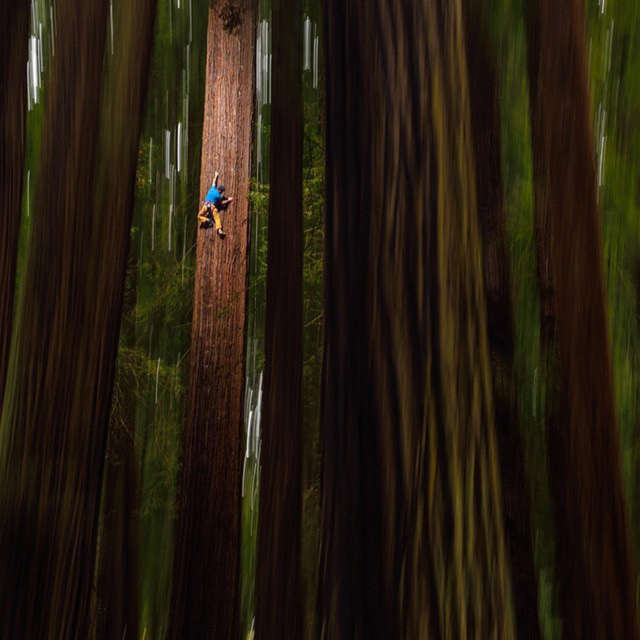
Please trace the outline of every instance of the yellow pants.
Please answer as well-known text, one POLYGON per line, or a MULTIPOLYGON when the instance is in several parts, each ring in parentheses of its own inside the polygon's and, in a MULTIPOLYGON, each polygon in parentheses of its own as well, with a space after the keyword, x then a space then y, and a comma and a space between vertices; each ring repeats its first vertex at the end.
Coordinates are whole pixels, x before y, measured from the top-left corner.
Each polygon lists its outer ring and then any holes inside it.
POLYGON ((202 222, 207 222, 211 219, 207 215, 207 211, 209 208, 212 212, 216 230, 222 228, 221 221, 219 214, 216 208, 212 204, 205 203, 200 211, 198 215, 198 220, 202 222))

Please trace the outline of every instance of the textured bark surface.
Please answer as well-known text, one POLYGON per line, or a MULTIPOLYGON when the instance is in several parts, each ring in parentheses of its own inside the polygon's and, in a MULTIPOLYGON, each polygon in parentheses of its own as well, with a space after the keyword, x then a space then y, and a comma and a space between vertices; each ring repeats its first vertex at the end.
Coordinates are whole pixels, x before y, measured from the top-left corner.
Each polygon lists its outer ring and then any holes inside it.
POLYGON ((319 615, 320 636, 328 639, 401 638, 514 638, 510 581, 505 548, 487 340, 480 236, 477 221, 464 38, 459 0, 403 2, 384 0, 363 4, 354 0, 326 0, 327 110, 326 325, 322 438, 324 447, 319 615))
POLYGON ((548 434, 551 491, 554 504, 557 543, 556 556, 559 585, 559 596, 564 638, 638 638, 633 579, 634 571, 623 497, 610 350, 608 339, 593 138, 587 75, 587 54, 583 0, 572 0, 560 4, 547 0, 538 0, 531 6, 529 26, 529 57, 536 214, 539 233, 538 256, 543 304, 543 341, 545 330, 544 292, 550 292, 549 348, 551 381, 548 434))
POLYGON ((495 424, 500 460, 500 468, 503 491, 505 536, 511 567, 516 623, 519 638, 533 640, 540 637, 538 614, 538 588, 534 562, 530 489, 525 466, 524 445, 519 426, 514 358, 514 329, 513 306, 506 238, 506 228, 501 161, 501 132, 496 55, 490 37, 489 27, 492 16, 484 3, 477 0, 465 0, 464 4, 473 143, 475 158, 478 215, 482 239, 488 334, 493 386, 495 424))
POLYGON ((14 308, 14 285, 18 248, 24 164, 25 123, 27 104, 27 78, 26 74, 29 12, 29 4, 21 0, 4 0, 0 6, 0 217, 0 403, 1 407, 9 354, 14 308))
POLYGON ((174 588, 170 621, 170 637, 214 638, 220 640, 238 637, 239 548, 241 467, 241 438, 244 380, 244 345, 249 205, 248 200, 254 99, 255 15, 252 0, 238 0, 235 4, 240 22, 230 30, 229 13, 223 11, 230 3, 219 0, 212 3, 209 14, 207 84, 205 99, 201 179, 201 199, 205 196, 217 170, 229 196, 235 200, 221 216, 227 238, 219 239, 213 229, 198 229, 188 417, 185 427, 174 572, 174 588))
POLYGON ((302 152, 303 124, 301 42, 302 9, 300 0, 274 0, 272 4, 272 52, 271 155, 265 345, 265 389, 261 435, 260 515, 259 519, 256 584, 256 637, 261 638, 301 638, 302 602, 300 567, 302 491, 301 487, 302 429, 301 387, 302 379, 302 152))
POLYGON ((116 50, 100 115, 108 2, 57 1, 56 55, 52 57, 45 114, 39 181, 36 194, 30 251, 25 274, 25 299, 19 314, 20 329, 14 366, 5 395, 0 436, 0 588, 4 600, 0 615, 0 636, 10 638, 86 638, 88 633, 90 595, 93 579, 98 509, 120 319, 134 188, 138 138, 147 73, 152 25, 152 0, 135 3, 130 26, 119 33, 124 44, 116 50))

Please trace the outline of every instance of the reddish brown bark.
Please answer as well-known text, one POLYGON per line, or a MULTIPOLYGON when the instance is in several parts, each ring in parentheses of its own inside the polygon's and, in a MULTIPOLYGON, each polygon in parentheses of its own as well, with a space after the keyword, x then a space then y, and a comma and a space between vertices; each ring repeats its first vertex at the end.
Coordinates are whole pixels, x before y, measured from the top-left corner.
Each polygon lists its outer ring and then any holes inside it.
POLYGON ((188 418, 185 427, 177 535, 174 562, 174 585, 169 636, 175 638, 194 637, 221 640, 238 637, 238 614, 242 404, 244 384, 244 345, 249 205, 248 197, 250 169, 254 91, 255 12, 252 0, 240 0, 234 3, 216 0, 209 10, 207 77, 205 101, 201 177, 201 199, 212 183, 215 171, 219 171, 227 192, 235 200, 221 216, 227 237, 221 240, 212 229, 198 229, 188 418), (237 11, 224 11, 234 6, 237 11))
POLYGON ((492 373, 495 423, 500 460, 504 507, 505 537, 510 559, 518 637, 534 640, 540 636, 537 597, 537 578, 534 565, 530 491, 525 465, 524 446, 519 426, 514 364, 514 325, 509 263, 506 242, 506 223, 501 162, 501 132, 496 55, 490 40, 489 24, 490 16, 485 4, 474 0, 466 0, 465 7, 467 53, 472 130, 475 159, 478 214, 482 239, 488 334, 492 373))
POLYGON ((256 586, 256 634, 258 638, 301 638, 302 600, 300 571, 301 527, 301 501, 302 414, 301 397, 302 375, 302 150, 303 128, 302 80, 300 35, 302 20, 300 0, 274 0, 272 4, 273 57, 271 119, 271 158, 267 272, 265 388, 261 447, 260 506, 256 586))
POLYGON ((537 0, 531 8, 529 28, 529 54, 532 136, 541 295, 543 302, 543 343, 548 332, 551 381, 548 435, 551 491, 554 503, 557 542, 556 555, 563 633, 566 638, 637 638, 633 567, 623 495, 603 275, 601 239, 588 82, 584 8, 582 0, 570 0, 560 4, 547 0, 537 0), (550 313, 545 308, 545 296, 550 296, 550 313))
POLYGON ((100 110, 108 2, 57 1, 56 55, 51 59, 39 178, 36 196, 29 257, 25 275, 25 299, 20 312, 20 329, 11 386, 7 390, 2 418, 3 436, 0 452, 0 567, 0 591, 4 599, 0 615, 0 636, 10 638, 87 638, 101 482, 118 336, 134 188, 137 148, 150 48, 152 0, 136 3, 132 22, 120 32, 122 42, 137 42, 133 46, 116 49, 108 87, 100 110))
POLYGON ((0 212, 0 309, 0 407, 2 403, 13 321, 14 285, 18 247, 24 162, 25 123, 27 102, 27 78, 26 73, 28 33, 29 3, 19 0, 5 0, 0 7, 0 212))

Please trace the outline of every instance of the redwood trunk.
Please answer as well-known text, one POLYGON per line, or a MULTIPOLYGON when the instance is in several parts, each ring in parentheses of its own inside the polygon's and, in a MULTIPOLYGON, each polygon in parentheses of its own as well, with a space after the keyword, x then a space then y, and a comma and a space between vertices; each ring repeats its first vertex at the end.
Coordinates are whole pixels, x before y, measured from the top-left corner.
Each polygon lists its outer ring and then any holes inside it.
POLYGON ((217 169, 228 193, 235 200, 221 216, 227 237, 221 240, 212 229, 198 228, 188 417, 185 427, 177 535, 174 562, 174 586, 169 636, 175 638, 193 637, 235 640, 239 632, 238 615, 242 412, 243 408, 245 311, 249 206, 248 198, 250 170, 254 92, 255 12, 252 0, 239 0, 235 3, 215 0, 209 11, 208 44, 201 175, 201 196, 203 200, 217 169), (233 5, 238 12, 227 11, 233 5))
POLYGON ((27 104, 27 56, 29 4, 23 0, 5 0, 0 7, 0 209, 0 308, 0 407, 2 402, 8 361, 13 321, 14 301, 14 286, 20 225, 25 146, 25 124, 27 104))
POLYGON ((552 383, 548 431, 551 488, 554 505, 557 543, 556 556, 563 630, 565 638, 637 638, 634 586, 634 568, 624 504, 605 299, 593 137, 588 86, 584 7, 581 0, 570 0, 560 4, 547 0, 537 0, 532 7, 529 28, 529 54, 536 216, 539 231, 538 257, 543 305, 543 337, 548 324, 552 383), (545 312, 544 299, 550 291, 550 312, 545 312), (553 319, 546 323, 545 313, 553 319))
POLYGON ((302 361, 302 151, 303 121, 301 49, 300 35, 302 20, 300 0, 274 0, 272 4, 273 54, 271 121, 271 159, 268 240, 265 387, 261 449, 260 506, 256 586, 256 634, 258 638, 300 638, 302 634, 301 556, 301 506, 302 409, 301 405, 302 361))
POLYGON ((466 41, 471 107, 471 118, 475 159, 478 215, 482 239, 488 334, 494 396, 494 412, 503 490, 505 534, 511 567, 518 638, 533 640, 540 637, 538 618, 537 578, 534 563, 530 489, 525 466, 524 445, 519 425, 514 364, 514 325, 509 263, 506 242, 506 227, 501 160, 501 131, 496 55, 490 38, 489 13, 481 1, 465 0, 466 41))
POLYGON ((131 26, 121 32, 122 42, 137 42, 135 46, 116 49, 108 91, 104 96, 100 113, 108 2, 57 1, 56 55, 52 57, 44 126, 41 167, 36 197, 29 257, 25 275, 25 300, 20 312, 20 325, 15 364, 2 413, 3 438, 0 453, 0 567, 0 591, 4 599, 0 616, 0 636, 10 638, 87 638, 101 481, 118 336, 134 188, 137 149, 152 28, 151 0, 137 3, 131 26))
POLYGON ((464 39, 460 0, 376 1, 326 0, 327 145, 326 312, 322 439, 324 451, 322 501, 322 545, 320 563, 319 626, 326 639, 403 638, 514 638, 510 581, 504 541, 500 485, 494 428, 481 261, 481 242, 477 222, 464 39))

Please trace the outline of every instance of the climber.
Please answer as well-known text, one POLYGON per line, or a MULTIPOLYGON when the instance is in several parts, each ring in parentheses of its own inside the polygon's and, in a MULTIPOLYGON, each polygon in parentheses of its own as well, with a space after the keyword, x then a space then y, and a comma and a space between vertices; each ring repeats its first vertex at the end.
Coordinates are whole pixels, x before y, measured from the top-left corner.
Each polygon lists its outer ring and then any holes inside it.
POLYGON ((222 185, 218 185, 218 180, 219 174, 216 170, 213 183, 206 195, 204 203, 198 215, 198 219, 202 224, 202 228, 209 228, 215 222, 216 231, 220 238, 224 238, 227 234, 223 231, 219 212, 225 210, 233 199, 224 196, 225 187, 222 185))

